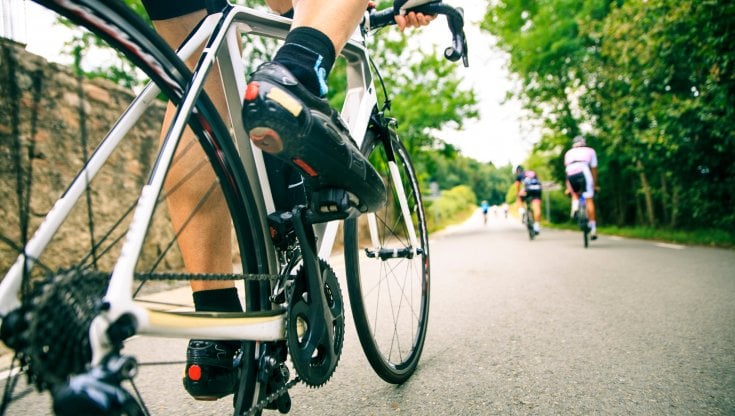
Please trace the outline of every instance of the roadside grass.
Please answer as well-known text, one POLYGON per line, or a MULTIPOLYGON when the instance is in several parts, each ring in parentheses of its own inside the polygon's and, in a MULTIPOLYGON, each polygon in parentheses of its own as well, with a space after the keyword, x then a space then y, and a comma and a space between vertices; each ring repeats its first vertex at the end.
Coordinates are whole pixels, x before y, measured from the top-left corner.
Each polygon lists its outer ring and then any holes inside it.
MULTIPOLYGON (((658 241, 678 244, 728 248, 735 248, 735 235, 719 229, 683 230, 676 230, 663 228, 647 227, 628 227, 606 226, 597 226, 598 234, 658 241)), ((561 229, 578 230, 578 226, 572 223, 554 224, 543 222, 547 227, 561 229)))

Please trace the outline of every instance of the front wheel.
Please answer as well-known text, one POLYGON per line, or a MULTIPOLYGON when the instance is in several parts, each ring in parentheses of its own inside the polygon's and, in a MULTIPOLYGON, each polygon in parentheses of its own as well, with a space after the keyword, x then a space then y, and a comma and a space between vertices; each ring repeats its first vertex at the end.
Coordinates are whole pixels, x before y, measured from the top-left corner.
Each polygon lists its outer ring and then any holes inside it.
POLYGON ((369 131, 361 149, 386 182, 388 201, 379 211, 345 221, 345 255, 348 291, 355 324, 360 341, 367 358, 376 373, 387 382, 398 384, 405 382, 415 371, 422 351, 428 325, 430 281, 428 234, 417 178, 407 152, 392 129, 376 132, 369 131), (402 210, 401 199, 405 202, 402 210), (397 174, 399 182, 395 182, 397 174))

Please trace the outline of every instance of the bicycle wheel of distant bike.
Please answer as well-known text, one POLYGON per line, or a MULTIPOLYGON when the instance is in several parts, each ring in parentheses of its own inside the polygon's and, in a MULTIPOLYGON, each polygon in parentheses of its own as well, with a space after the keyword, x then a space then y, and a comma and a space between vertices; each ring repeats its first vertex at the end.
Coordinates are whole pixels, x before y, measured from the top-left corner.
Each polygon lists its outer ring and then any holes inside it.
POLYGON ((589 224, 587 216, 586 211, 584 211, 584 205, 580 209, 578 220, 579 220, 579 226, 583 234, 583 239, 584 247, 588 249, 589 239, 589 235, 590 231, 589 224))
POLYGON ((526 214, 525 212, 526 218, 526 224, 529 237, 530 240, 533 240, 535 237, 534 224, 534 220, 533 215, 532 215, 530 210, 526 210, 526 214))
MULTIPOLYGON (((70 6, 62 2, 38 1, 97 34, 154 80, 136 101, 151 105, 124 110, 132 95, 115 85, 84 84, 66 91, 58 88, 59 83, 73 84, 74 77, 40 63, 36 68, 24 68, 9 49, 3 48, 3 72, 19 85, 30 84, 29 88, 12 90, 4 99, 17 104, 10 110, 18 133, 0 143, 5 168, 10 174, 0 177, 4 209, 0 209, 5 220, 0 239, 0 276, 21 275, 20 306, 3 317, 2 335, 6 344, 15 349, 14 372, 12 366, 0 407, 1 415, 11 401, 14 409, 29 409, 20 400, 31 400, 34 395, 26 395, 24 378, 40 389, 53 391, 70 377, 85 372, 91 360, 89 329, 107 287, 111 270, 121 256, 132 254, 121 252, 129 224, 146 220, 149 225, 141 243, 141 253, 135 262, 136 285, 131 290, 134 296, 148 292, 143 283, 159 278, 173 280, 240 279, 242 274, 211 275, 183 273, 182 255, 177 246, 177 237, 189 231, 196 213, 217 208, 227 223, 219 237, 232 241, 227 258, 241 264, 243 273, 266 273, 268 243, 264 234, 255 230, 264 229, 251 189, 240 179, 246 177, 227 128, 209 99, 201 94, 188 123, 199 139, 180 143, 174 159, 168 167, 157 163, 160 128, 166 103, 155 99, 159 91, 178 104, 189 85, 190 71, 152 29, 120 1, 83 0, 70 6), (178 225, 173 225, 165 203, 182 194, 186 181, 206 182, 202 193, 187 205, 191 209, 179 211, 178 225), (147 181, 155 170, 166 170, 165 186, 158 198, 151 198, 147 181), (133 217, 136 208, 145 197, 156 206, 150 218, 133 217), (123 115, 117 122, 108 111, 119 106, 123 115), (51 134, 40 129, 41 125, 52 126, 51 134), (38 231, 49 238, 31 238, 38 231)), ((237 415, 248 409, 266 390, 257 382, 257 344, 245 343, 237 415)), ((248 283, 246 302, 252 310, 270 307, 268 281, 248 283)), ((172 400, 151 387, 140 392, 135 401, 172 400)), ((174 377, 180 381, 186 350, 168 352, 180 357, 174 377)), ((160 377, 156 370, 141 363, 140 377, 160 377)))
POLYGON ((356 220, 345 220, 345 255, 348 291, 355 324, 360 341, 367 358, 376 373, 387 382, 398 384, 407 380, 416 369, 424 343, 428 324, 430 283, 428 232, 417 178, 407 152, 391 127, 370 129, 362 148, 371 162, 385 179, 388 192, 388 201, 384 207, 372 215, 363 215, 356 220), (390 177, 400 173, 401 182, 397 187, 390 177), (409 234, 413 232, 416 237, 414 242, 409 234), (401 201, 405 202, 404 210, 401 209, 401 201), (369 231, 372 227, 373 240, 369 231))

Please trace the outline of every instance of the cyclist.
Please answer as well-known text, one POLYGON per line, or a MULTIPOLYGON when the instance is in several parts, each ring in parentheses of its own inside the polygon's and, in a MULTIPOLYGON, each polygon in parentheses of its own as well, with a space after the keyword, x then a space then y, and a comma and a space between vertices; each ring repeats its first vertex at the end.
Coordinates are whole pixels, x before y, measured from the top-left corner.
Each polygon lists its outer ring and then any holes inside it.
POLYGON ((580 193, 584 196, 587 214, 589 220, 588 225, 590 229, 590 238, 593 240, 597 239, 594 197, 594 192, 597 182, 597 158, 595 150, 587 146, 585 138, 579 134, 573 140, 572 148, 565 153, 564 160, 567 183, 567 190, 572 194, 572 211, 574 216, 578 208, 580 193))
POLYGON ((540 234, 541 205, 542 185, 535 171, 531 170, 525 171, 522 166, 519 165, 516 169, 516 183, 517 199, 521 202, 520 206, 524 206, 524 202, 530 200, 534 219, 533 228, 536 235, 540 234))
POLYGON ((481 202, 481 207, 483 218, 483 224, 486 224, 487 220, 487 215, 489 207, 488 201, 484 200, 482 201, 481 202))
MULTIPOLYGON (((356 205, 363 211, 374 209, 385 200, 385 189, 381 179, 357 149, 336 113, 323 98, 327 92, 326 81, 335 59, 354 31, 368 6, 368 0, 346 0, 338 2, 321 0, 265 0, 273 11, 293 18, 292 28, 272 61, 260 66, 251 77, 244 99, 243 115, 246 128, 253 143, 264 151, 276 207, 288 207, 303 197, 303 192, 283 191, 290 188, 303 189, 304 184, 311 189, 326 187, 342 188, 354 194, 356 205)), ((214 179, 214 172, 197 174, 183 191, 171 192, 167 198, 171 219, 176 229, 184 228, 177 240, 187 271, 199 273, 232 273, 232 267, 227 208, 221 193, 210 197, 194 218, 186 219, 214 179)), ((183 382, 188 394, 199 400, 214 400, 233 393, 238 379, 231 362, 240 343, 224 341, 190 340, 187 350, 187 360, 183 382)), ((143 4, 156 29, 168 44, 176 49, 206 14, 206 0, 184 0, 173 2, 158 0, 143 0, 143 4)), ((192 281, 194 307, 198 311, 238 312, 243 309, 233 281, 192 281)), ((435 16, 403 12, 404 7, 416 7, 430 0, 394 0, 395 21, 400 30, 427 25, 435 16)), ((176 154, 184 163, 177 163, 167 177, 167 187, 172 187, 187 174, 184 170, 205 157, 202 151, 189 149, 176 154)), ((227 114, 224 94, 216 70, 204 87, 220 114, 227 114)), ((197 139, 188 128, 181 140, 180 150, 187 148, 186 143, 197 139)), ((167 125, 175 110, 170 104, 163 123, 167 125)), ((193 58, 186 64, 192 69, 196 62, 193 58)), ((222 8, 226 0, 216 0, 222 8)))

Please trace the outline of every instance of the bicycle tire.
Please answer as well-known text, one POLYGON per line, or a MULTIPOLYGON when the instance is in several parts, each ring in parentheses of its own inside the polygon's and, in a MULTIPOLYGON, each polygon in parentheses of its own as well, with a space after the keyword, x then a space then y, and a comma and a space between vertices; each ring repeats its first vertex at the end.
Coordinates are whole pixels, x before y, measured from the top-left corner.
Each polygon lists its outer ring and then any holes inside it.
POLYGON ((583 243, 585 248, 588 248, 589 242, 589 226, 585 203, 581 203, 579 207, 579 222, 580 228, 583 234, 583 243))
POLYGON ((363 152, 386 180, 389 195, 387 204, 375 214, 381 248, 413 249, 405 234, 405 218, 401 216, 394 184, 389 180, 388 163, 394 163, 400 172, 420 250, 413 258, 371 258, 359 247, 364 243, 368 247, 365 216, 360 217, 361 221, 350 219, 344 222, 345 254, 348 292, 357 333, 365 355, 377 375, 388 383, 399 384, 409 379, 416 369, 422 352, 428 326, 430 291, 430 274, 428 234, 418 181, 408 153, 392 129, 388 128, 382 131, 369 130, 362 147, 363 152))
POLYGON ((526 223, 528 235, 530 240, 532 240, 535 238, 534 221, 533 214, 530 206, 527 205, 526 210, 524 215, 526 215, 526 223))
MULTIPOLYGON (((214 175, 211 190, 204 197, 224 198, 232 228, 233 242, 233 256, 238 256, 244 273, 266 273, 268 244, 260 233, 264 219, 258 211, 254 195, 248 185, 245 173, 227 128, 209 98, 202 92, 197 101, 189 125, 196 135, 202 154, 206 155, 201 164, 191 169, 205 169, 185 177, 190 180, 210 168, 214 175)), ((172 102, 179 103, 186 92, 191 74, 187 67, 155 32, 123 3, 115 0, 80 0, 71 5, 61 1, 39 0, 39 4, 90 30, 106 41, 114 49, 122 53, 151 79, 172 102)), ((34 260, 49 274, 64 268, 110 272, 103 267, 109 267, 119 253, 119 246, 123 239, 118 227, 129 222, 135 201, 122 201, 124 195, 120 195, 120 207, 109 200, 95 200, 95 191, 87 194, 87 199, 80 197, 81 210, 90 211, 86 216, 89 223, 89 247, 74 247, 71 260, 56 261, 51 254, 34 260), (111 228, 104 231, 93 221, 102 214, 119 213, 119 218, 103 222, 111 228)), ((146 238, 156 238, 148 247, 151 251, 149 258, 147 251, 135 269, 149 274, 155 272, 180 272, 181 260, 176 258, 176 237, 183 230, 172 230, 166 238, 158 238, 161 233, 157 226, 166 224, 165 214, 151 223, 146 238)), ((240 391, 244 409, 236 409, 236 414, 240 414, 265 394, 265 387, 257 383, 257 347, 255 342, 245 342, 243 356, 250 360, 241 378, 248 387, 240 391)), ((25 230, 37 227, 33 213, 51 209, 31 207, 17 215, 20 231, 15 233, 13 238, 2 238, 17 254, 24 253, 28 235, 25 230)), ((245 297, 247 309, 252 311, 270 308, 268 283, 248 282, 245 297)), ((21 181, 28 186, 29 194, 19 191, 16 204, 20 207, 32 203, 30 195, 36 182, 28 178, 21 181)), ((101 172, 101 187, 109 186, 111 180, 127 180, 116 176, 135 169, 116 170, 111 165, 112 173, 108 178, 101 172)), ((38 272, 24 274, 24 287, 35 286, 40 277, 38 272)), ((34 171, 32 166, 21 166, 22 155, 18 154, 17 172, 19 178, 34 171)), ((138 157, 145 159, 156 155, 156 145, 149 147, 141 146, 135 150, 147 150, 151 152, 138 157)), ((135 171, 131 183, 144 186, 145 174, 135 171)), ((64 240, 66 229, 59 230, 59 240, 64 240)), ((40 382, 50 389, 54 380, 40 382)), ((89 158, 80 156, 85 167, 89 158)), ((165 205, 165 198, 159 198, 158 204, 165 205)), ((3 408, 11 396, 3 398, 3 408)), ((166 210, 156 209, 156 216, 166 210)), ((32 302, 29 296, 21 302, 32 302)), ((63 182, 60 173, 57 182, 63 182)), ((159 131, 155 131, 155 144, 159 131)), ((4 263, 0 272, 5 273, 4 263)), ((180 189, 180 183, 172 188, 180 189)))

